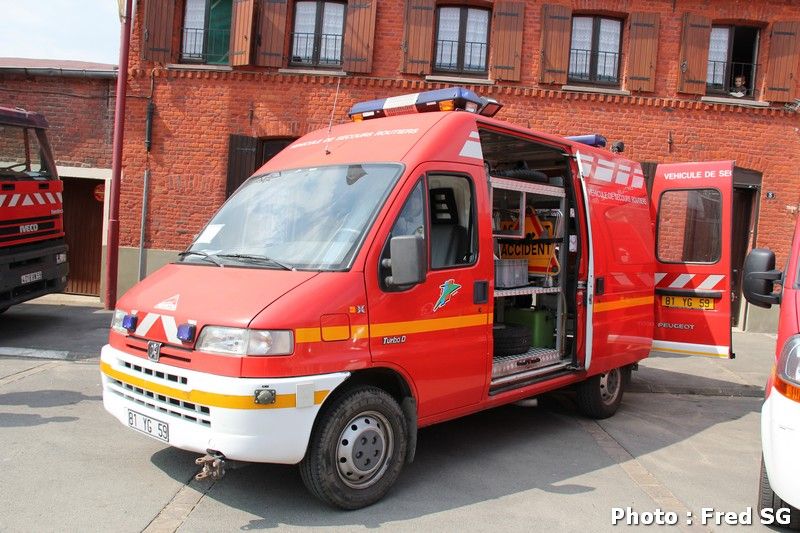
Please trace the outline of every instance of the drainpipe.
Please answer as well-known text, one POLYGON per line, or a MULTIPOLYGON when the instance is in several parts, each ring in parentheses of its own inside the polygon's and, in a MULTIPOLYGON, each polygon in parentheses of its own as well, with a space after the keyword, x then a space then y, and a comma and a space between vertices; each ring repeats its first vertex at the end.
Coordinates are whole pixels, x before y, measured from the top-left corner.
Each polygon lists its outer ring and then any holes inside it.
POLYGON ((130 39, 132 0, 125 0, 125 11, 120 15, 121 27, 118 76, 117 78, 112 161, 112 173, 107 244, 105 286, 105 309, 114 309, 117 301, 118 264, 119 254, 119 213, 122 157, 123 147, 125 105, 128 73, 128 62, 130 39))

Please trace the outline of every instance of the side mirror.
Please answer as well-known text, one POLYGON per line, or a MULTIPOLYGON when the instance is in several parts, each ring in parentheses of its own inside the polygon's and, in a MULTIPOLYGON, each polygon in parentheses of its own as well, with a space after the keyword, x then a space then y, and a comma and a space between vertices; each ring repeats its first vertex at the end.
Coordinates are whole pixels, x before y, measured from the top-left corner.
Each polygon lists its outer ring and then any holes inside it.
POLYGON ((781 271, 775 269, 775 255, 771 250, 763 248, 755 248, 748 253, 744 264, 743 293, 748 302, 761 308, 769 308, 774 304, 781 304, 781 292, 773 292, 773 286, 776 282, 781 283, 783 275, 781 271))
POLYGON ((426 278, 427 262, 425 242, 422 236, 414 235, 392 237, 390 243, 390 255, 389 266, 392 274, 386 278, 386 284, 395 286, 412 285, 423 282, 426 278))

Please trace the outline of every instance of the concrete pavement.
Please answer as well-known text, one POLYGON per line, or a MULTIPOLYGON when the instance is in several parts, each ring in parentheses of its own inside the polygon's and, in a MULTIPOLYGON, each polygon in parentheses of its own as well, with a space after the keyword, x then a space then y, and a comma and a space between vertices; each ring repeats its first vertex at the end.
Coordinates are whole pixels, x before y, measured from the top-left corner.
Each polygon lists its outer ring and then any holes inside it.
MULTIPOLYGON (((735 334, 738 358, 732 361, 695 358, 652 358, 643 362, 617 416, 599 423, 579 417, 569 393, 543 398, 538 407, 508 406, 421 430, 416 461, 405 468, 397 485, 381 503, 352 513, 329 509, 312 498, 305 490, 294 466, 252 465, 229 471, 224 480, 213 484, 190 481, 195 471, 194 454, 172 449, 121 426, 103 411, 96 358, 110 316, 93 308, 54 305, 33 309, 34 304, 15 307, 0 319, 0 346, 67 351, 70 361, 0 356, 0 501, 0 531, 219 531, 310 528, 343 531, 377 528, 402 531, 456 530, 565 531, 611 531, 611 507, 632 507, 635 511, 673 510, 685 516, 706 507, 739 512, 755 505, 760 449, 758 428, 761 392, 774 355, 774 339, 762 334, 735 334), (25 326, 29 318, 55 333, 25 326)), ((717 526, 698 529, 726 530, 717 526)))

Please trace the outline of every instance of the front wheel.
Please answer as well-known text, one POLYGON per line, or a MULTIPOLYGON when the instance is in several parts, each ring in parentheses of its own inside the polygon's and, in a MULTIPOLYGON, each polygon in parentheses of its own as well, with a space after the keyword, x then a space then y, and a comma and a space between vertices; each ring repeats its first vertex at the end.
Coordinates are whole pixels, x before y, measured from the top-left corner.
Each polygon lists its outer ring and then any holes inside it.
POLYGON ((784 520, 788 517, 788 524, 783 524, 789 529, 796 530, 800 530, 800 511, 783 501, 771 488, 762 455, 759 485, 759 490, 758 509, 760 514, 765 509, 771 509, 777 523, 781 524, 776 520, 780 519, 784 520), (780 509, 788 509, 788 511, 781 511, 785 513, 789 516, 783 517, 778 514, 780 509))
POLYGON ((622 401, 625 382, 625 376, 621 368, 616 368, 605 373, 593 376, 577 385, 577 400, 579 410, 586 416, 596 419, 603 419, 614 415, 622 401))
POLYGON ((307 453, 300 465, 300 472, 304 483, 311 493, 326 503, 345 509, 357 509, 373 504, 382 498, 395 482, 403 466, 407 444, 407 422, 399 405, 388 393, 375 387, 365 386, 351 389, 332 401, 320 414, 320 418, 312 434, 307 453))

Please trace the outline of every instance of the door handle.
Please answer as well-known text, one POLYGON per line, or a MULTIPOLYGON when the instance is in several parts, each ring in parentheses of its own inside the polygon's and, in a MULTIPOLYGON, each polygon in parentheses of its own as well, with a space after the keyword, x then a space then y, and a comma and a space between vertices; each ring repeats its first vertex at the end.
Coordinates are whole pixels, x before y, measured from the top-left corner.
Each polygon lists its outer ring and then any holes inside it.
POLYGON ((480 280, 474 282, 473 291, 473 304, 484 304, 488 302, 488 280, 480 280))
POLYGON ((598 277, 595 281, 595 295, 603 295, 605 290, 605 282, 604 277, 598 277))

